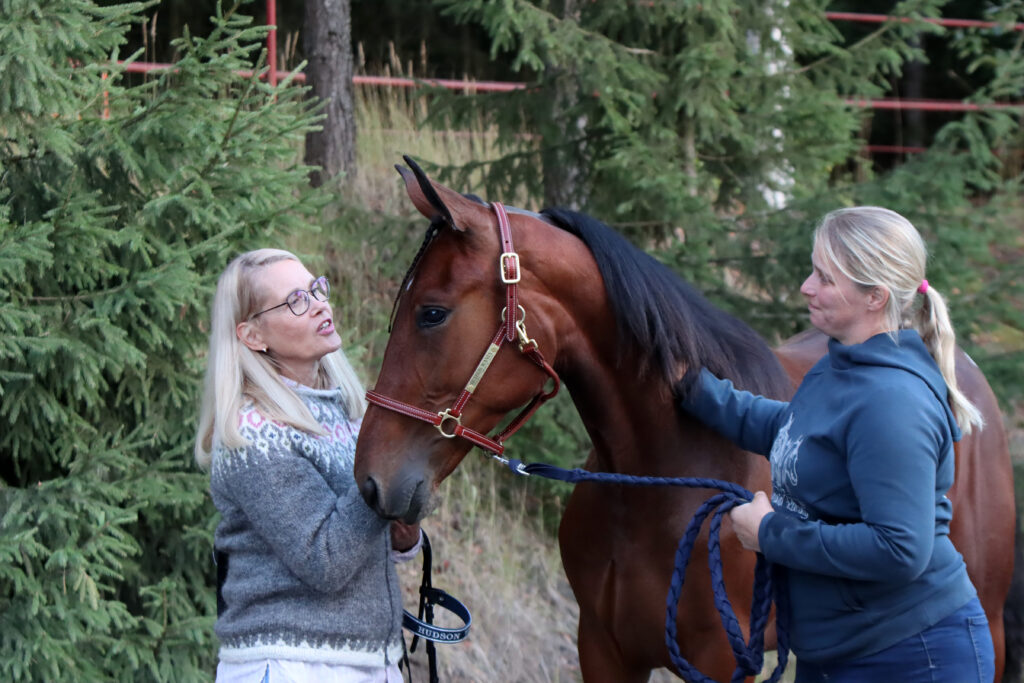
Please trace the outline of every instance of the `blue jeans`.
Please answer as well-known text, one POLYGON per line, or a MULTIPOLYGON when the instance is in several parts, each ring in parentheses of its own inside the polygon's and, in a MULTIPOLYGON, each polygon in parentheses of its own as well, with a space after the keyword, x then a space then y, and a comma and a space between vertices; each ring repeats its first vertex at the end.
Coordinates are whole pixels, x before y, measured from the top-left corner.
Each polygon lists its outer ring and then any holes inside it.
POLYGON ((976 597, 958 610, 933 626, 880 652, 850 661, 822 664, 797 661, 796 683, 992 683, 995 674, 994 651, 987 619, 976 597))

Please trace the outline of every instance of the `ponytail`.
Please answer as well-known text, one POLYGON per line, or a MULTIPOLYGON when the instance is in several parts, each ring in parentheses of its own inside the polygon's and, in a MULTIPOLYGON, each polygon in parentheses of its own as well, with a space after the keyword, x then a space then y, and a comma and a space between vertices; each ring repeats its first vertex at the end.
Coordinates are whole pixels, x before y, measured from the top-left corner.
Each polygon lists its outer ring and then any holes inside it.
POLYGON ((935 360, 946 382, 949 399, 954 415, 963 433, 970 434, 974 426, 981 429, 984 425, 984 419, 980 412, 959 389, 955 372, 955 355, 956 347, 955 334, 950 320, 946 303, 941 294, 924 281, 918 291, 922 294, 923 302, 914 315, 911 324, 919 333, 924 343, 935 360))

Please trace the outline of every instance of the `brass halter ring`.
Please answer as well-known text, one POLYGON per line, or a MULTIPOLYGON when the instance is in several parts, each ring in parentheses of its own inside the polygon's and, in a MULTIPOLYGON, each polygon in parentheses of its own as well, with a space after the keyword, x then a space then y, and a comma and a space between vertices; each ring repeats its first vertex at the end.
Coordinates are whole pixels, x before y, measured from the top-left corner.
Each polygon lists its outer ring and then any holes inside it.
MULTIPOLYGON (((519 325, 523 324, 525 320, 526 314, 525 310, 522 305, 517 305, 519 316, 518 314, 517 324, 519 325)), ((501 320, 504 322, 506 319, 507 307, 503 307, 501 313, 501 320)))
POLYGON ((435 426, 444 438, 453 438, 457 435, 455 431, 457 427, 461 427, 461 417, 452 414, 450 408, 438 413, 438 417, 442 420, 435 426), (453 420, 456 426, 453 428, 451 433, 445 432, 444 425, 449 420, 453 420))

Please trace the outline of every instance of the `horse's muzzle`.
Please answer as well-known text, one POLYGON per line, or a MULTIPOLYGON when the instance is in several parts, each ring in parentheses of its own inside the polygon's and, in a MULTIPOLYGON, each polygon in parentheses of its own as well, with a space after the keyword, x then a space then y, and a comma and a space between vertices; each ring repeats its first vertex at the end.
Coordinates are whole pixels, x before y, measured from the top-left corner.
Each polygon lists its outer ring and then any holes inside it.
POLYGON ((382 518, 393 520, 400 520, 405 523, 410 524, 417 522, 424 516, 427 509, 427 487, 423 480, 415 481, 408 481, 393 487, 383 493, 380 486, 373 476, 369 476, 359 485, 360 492, 367 505, 382 518))

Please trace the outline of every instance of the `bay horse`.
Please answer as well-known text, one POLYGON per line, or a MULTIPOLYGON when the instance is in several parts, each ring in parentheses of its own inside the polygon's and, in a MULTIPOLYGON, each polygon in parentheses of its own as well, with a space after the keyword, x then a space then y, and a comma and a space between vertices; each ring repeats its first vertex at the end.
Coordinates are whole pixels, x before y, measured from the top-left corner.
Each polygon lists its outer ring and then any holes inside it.
MULTIPOLYGON (((369 398, 355 457, 355 476, 365 501, 384 518, 418 522, 434 508, 439 484, 455 469, 474 444, 499 453, 507 436, 563 382, 593 443, 584 467, 591 471, 666 477, 702 477, 731 481, 753 491, 770 489, 768 459, 738 449, 676 408, 676 395, 702 366, 745 389, 782 400, 790 397, 804 373, 826 351, 824 335, 804 332, 774 351, 747 325, 713 305, 664 266, 601 223, 582 214, 550 209, 539 214, 488 204, 432 181, 406 156, 412 171, 397 165, 414 206, 431 222, 426 238, 401 287, 379 376, 369 398), (497 437, 485 436, 524 403, 528 407, 497 437)), ((666 599, 676 545, 696 509, 716 491, 667 487, 644 488, 600 483, 577 483, 568 499, 558 531, 563 565, 579 606, 578 647, 582 676, 589 683, 647 681, 653 668, 674 669, 665 640, 666 599)), ((1003 607, 1013 571, 1014 497, 1007 441, 996 400, 980 370, 962 353, 956 370, 961 387, 982 412, 988 424, 957 444, 957 480, 949 494, 956 509, 950 534, 965 560, 989 619, 997 656, 997 681, 1003 667, 1003 607)), ((693 551, 677 610, 677 640, 684 659, 715 680, 728 680, 735 665, 710 589, 705 528, 693 551)), ((748 630, 755 554, 742 549, 726 519, 720 534, 726 589, 744 632, 748 630)), ((776 634, 770 627, 765 643, 774 648, 776 634)))

